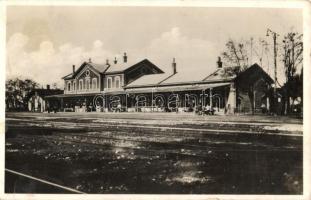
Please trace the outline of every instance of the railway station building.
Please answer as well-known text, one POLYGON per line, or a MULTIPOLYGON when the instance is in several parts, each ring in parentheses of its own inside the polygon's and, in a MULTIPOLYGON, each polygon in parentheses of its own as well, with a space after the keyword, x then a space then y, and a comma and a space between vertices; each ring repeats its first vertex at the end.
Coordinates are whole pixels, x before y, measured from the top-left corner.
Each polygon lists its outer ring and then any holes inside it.
POLYGON ((47 109, 56 109, 60 111, 85 112, 154 112, 192 112, 199 107, 207 107, 212 108, 219 113, 232 113, 241 112, 245 113, 253 111, 258 112, 262 112, 263 108, 268 111, 271 104, 271 97, 269 94, 273 81, 269 75, 256 63, 250 66, 244 71, 237 75, 226 75, 220 59, 218 60, 213 73, 209 74, 196 74, 195 76, 182 73, 178 73, 176 60, 174 58, 171 64, 171 73, 165 73, 157 66, 147 59, 134 63, 130 62, 125 52, 122 61, 114 60, 113 63, 97 64, 93 63, 90 58, 88 62, 84 62, 77 68, 72 65, 72 73, 63 77, 65 89, 63 94, 46 96, 47 103, 47 109))

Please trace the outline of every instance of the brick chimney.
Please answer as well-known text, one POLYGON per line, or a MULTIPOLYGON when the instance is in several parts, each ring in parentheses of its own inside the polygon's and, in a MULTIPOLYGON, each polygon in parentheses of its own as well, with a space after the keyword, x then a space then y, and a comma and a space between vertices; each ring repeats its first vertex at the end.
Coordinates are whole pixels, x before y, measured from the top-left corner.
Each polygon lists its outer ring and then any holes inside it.
POLYGON ((89 58, 89 63, 92 63, 91 58, 89 58))
POLYGON ((106 65, 111 65, 109 63, 109 59, 106 59, 106 65))
POLYGON ((218 68, 222 68, 222 64, 221 57, 218 57, 217 66, 218 68))
POLYGON ((73 71, 73 75, 75 72, 75 65, 72 66, 73 71))
POLYGON ((114 64, 117 64, 117 60, 115 56, 114 60, 114 64))
POLYGON ((50 90, 50 85, 48 83, 46 86, 47 91, 48 90, 50 90))
POLYGON ((124 63, 127 63, 127 55, 125 51, 123 58, 124 63))
POLYGON ((172 66, 172 70, 173 74, 176 74, 177 72, 176 65, 175 58, 173 58, 172 66))

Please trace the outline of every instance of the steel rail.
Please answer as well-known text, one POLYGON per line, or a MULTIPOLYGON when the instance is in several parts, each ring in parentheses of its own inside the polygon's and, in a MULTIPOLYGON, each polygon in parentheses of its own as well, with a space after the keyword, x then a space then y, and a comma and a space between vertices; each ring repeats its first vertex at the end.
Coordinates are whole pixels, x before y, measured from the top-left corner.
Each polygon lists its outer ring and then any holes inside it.
MULTIPOLYGON (((209 153, 207 152, 211 151, 224 151, 224 152, 228 149, 216 150, 218 148, 216 147, 210 147, 207 149, 201 149, 201 155, 197 154, 190 153, 184 152, 180 152, 174 151, 176 152, 169 151, 173 149, 153 149, 149 148, 147 149, 134 147, 124 146, 113 145, 109 144, 110 145, 114 147, 125 149, 133 149, 137 151, 152 152, 156 152, 162 154, 169 154, 178 155, 191 156, 202 157, 206 158, 209 153)), ((108 145, 106 144, 94 143, 86 141, 80 141, 75 139, 65 138, 59 138, 55 139, 64 143, 70 144, 69 142, 82 145, 90 145, 104 147, 102 146, 108 145)), ((299 151, 296 149, 285 149, 281 147, 268 147, 265 149, 258 149, 250 150, 250 149, 247 151, 257 151, 255 152, 262 151, 299 151)), ((194 147, 201 148, 205 146, 197 145, 182 145, 182 144, 179 146, 188 147, 194 147)), ((245 151, 245 149, 236 149, 233 151, 245 151)), ((122 140, 124 139, 110 138, 112 140, 122 140)), ((154 142, 154 143, 158 143, 165 144, 165 143, 158 142, 154 142)), ((186 152, 190 149, 185 149, 186 152)), ((86 138, 89 136, 83 136, 86 138)), ((142 141, 138 141, 136 142, 140 142, 142 141)), ((192 149, 189 150, 192 151, 192 149)), ((153 142, 148 142, 151 143, 153 142)))
MULTIPOLYGON (((292 131, 295 132, 302 132, 300 133, 276 133, 272 131, 274 130, 262 130, 258 131, 254 130, 241 130, 223 129, 201 128, 176 127, 162 126, 156 126, 134 125, 123 124, 111 125, 106 125, 105 123, 106 128, 110 128, 110 129, 114 127, 119 128, 136 128, 153 130, 158 130, 162 131, 169 130, 191 131, 195 131, 204 132, 208 134, 224 134, 228 135, 235 134, 258 135, 286 136, 297 137, 301 137, 303 136, 302 131, 292 131)), ((89 127, 90 127, 94 130, 101 129, 104 127, 98 124, 94 123, 88 123, 89 127)), ((50 128, 61 129, 60 127, 50 126, 52 127, 42 126, 36 126, 30 128, 34 128, 38 129, 43 128, 50 128)), ((14 128, 20 127, 25 128, 25 125, 19 125, 13 124, 14 128)), ((75 129, 83 128, 87 128, 84 126, 76 126, 75 129)), ((63 125, 63 122, 55 122, 55 124, 62 123, 63 125)), ((10 126, 10 124, 7 125, 10 126)))
POLYGON ((13 174, 17 175, 33 180, 49 185, 62 189, 68 191, 80 194, 87 194, 85 193, 72 188, 64 186, 48 181, 38 178, 32 176, 19 172, 17 172, 17 171, 5 168, 5 172, 6 171, 13 174))

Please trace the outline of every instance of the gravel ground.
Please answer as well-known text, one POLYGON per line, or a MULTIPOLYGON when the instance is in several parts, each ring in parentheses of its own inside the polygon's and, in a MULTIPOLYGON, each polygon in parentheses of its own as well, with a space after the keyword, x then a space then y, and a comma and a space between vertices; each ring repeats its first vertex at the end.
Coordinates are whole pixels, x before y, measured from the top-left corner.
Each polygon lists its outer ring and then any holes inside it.
MULTIPOLYGON (((40 113, 6 113, 6 168, 14 170, 87 193, 154 194, 302 194, 302 121, 298 119, 268 116, 197 116, 189 114, 157 113, 114 113, 110 114, 98 113, 81 114, 77 113, 58 113, 54 114, 40 113)), ((27 193, 31 192, 46 193, 64 193, 47 187, 39 187, 20 178, 6 174, 6 185, 5 192, 10 193, 14 192, 27 193)))

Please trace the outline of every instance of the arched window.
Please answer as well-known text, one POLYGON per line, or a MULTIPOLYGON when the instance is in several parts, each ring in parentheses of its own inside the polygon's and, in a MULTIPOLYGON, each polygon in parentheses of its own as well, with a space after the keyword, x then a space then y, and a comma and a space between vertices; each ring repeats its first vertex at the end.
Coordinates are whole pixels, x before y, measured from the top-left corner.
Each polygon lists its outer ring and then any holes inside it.
POLYGON ((79 90, 83 90, 83 80, 81 78, 79 81, 79 90))
POLYGON ((67 84, 67 91, 70 91, 71 89, 71 83, 69 81, 67 84))
POLYGON ((112 88, 112 79, 113 78, 109 77, 107 79, 107 85, 108 89, 111 88, 112 88))
POLYGON ((117 76, 115 78, 115 86, 116 88, 120 88, 120 78, 121 77, 117 76))
POLYGON ((86 89, 89 90, 90 88, 90 79, 86 79, 86 89))
POLYGON ((93 78, 92 81, 92 89, 97 89, 97 78, 93 78))
POLYGON ((76 88, 76 82, 74 80, 73 85, 73 89, 75 92, 76 88))

